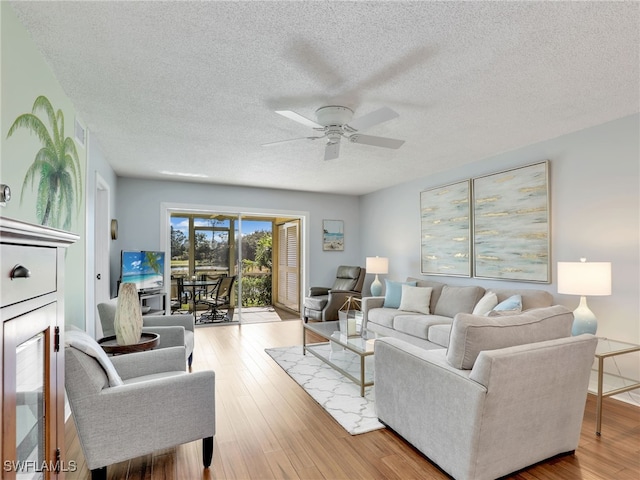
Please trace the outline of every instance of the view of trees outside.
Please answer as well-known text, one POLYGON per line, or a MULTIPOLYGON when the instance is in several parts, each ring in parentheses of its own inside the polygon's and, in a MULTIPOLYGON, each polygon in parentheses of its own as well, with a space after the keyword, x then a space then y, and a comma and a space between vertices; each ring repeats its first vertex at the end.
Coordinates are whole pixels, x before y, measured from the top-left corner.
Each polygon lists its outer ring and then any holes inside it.
MULTIPOLYGON (((193 218, 193 239, 190 238, 189 216, 171 216, 171 275, 178 276, 225 275, 229 274, 230 266, 238 259, 231 259, 229 241, 232 223, 230 219, 193 218), (195 272, 189 270, 190 241, 194 241, 194 256, 195 272)), ((260 306, 272 304, 271 294, 272 240, 272 223, 267 221, 242 220, 242 239, 236 230, 234 233, 236 253, 241 247, 242 269, 242 306, 260 306)), ((238 270, 231 269, 236 275, 238 270)))
POLYGON ((272 304, 271 288, 272 282, 272 232, 261 230, 242 237, 242 259, 243 264, 242 275, 242 306, 259 306, 272 304))

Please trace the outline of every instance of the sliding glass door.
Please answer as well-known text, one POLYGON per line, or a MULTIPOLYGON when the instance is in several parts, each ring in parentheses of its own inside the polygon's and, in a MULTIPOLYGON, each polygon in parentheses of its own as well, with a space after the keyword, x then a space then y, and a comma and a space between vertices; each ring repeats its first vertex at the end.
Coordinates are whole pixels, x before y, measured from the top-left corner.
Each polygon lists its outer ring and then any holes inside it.
POLYGON ((232 301, 235 308, 234 321, 242 321, 242 309, 270 308, 275 305, 299 313, 299 251, 298 230, 299 220, 286 218, 215 213, 171 212, 170 218, 171 238, 171 275, 173 284, 179 277, 185 285, 191 285, 186 290, 192 300, 179 306, 183 309, 188 309, 198 316, 205 307, 194 301, 194 296, 202 295, 208 285, 201 284, 199 289, 194 283, 206 283, 219 277, 236 276, 232 301), (280 231, 284 227, 288 231, 283 240, 279 237, 274 238, 274 231, 280 231))

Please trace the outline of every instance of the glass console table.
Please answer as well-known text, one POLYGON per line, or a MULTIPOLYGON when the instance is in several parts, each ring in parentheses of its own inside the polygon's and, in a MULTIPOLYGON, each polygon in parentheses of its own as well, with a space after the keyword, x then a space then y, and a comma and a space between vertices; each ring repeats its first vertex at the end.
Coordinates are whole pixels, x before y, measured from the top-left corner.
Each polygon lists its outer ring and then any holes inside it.
POLYGON ((602 401, 603 397, 611 396, 640 388, 640 381, 623 377, 619 375, 604 372, 604 360, 607 358, 634 352, 640 352, 640 345, 603 338, 598 338, 598 343, 594 357, 598 360, 597 370, 595 371, 596 377, 595 382, 597 386, 594 393, 594 388, 590 385, 589 391, 597 395, 596 418, 596 435, 601 436, 602 408, 602 401))

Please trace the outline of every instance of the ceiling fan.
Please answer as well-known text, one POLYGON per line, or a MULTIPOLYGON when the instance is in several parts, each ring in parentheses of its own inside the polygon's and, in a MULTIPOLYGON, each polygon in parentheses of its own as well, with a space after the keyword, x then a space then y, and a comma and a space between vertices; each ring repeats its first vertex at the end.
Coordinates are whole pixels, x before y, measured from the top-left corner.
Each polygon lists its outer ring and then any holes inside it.
POLYGON ((404 140, 359 134, 359 132, 376 125, 398 117, 398 113, 387 107, 381 108, 363 116, 352 120, 353 112, 350 108, 342 106, 324 106, 316 110, 317 121, 311 120, 295 112, 288 110, 275 111, 281 115, 323 133, 318 136, 301 137, 292 139, 262 144, 262 146, 271 146, 298 140, 311 140, 326 139, 325 160, 331 160, 339 157, 340 143, 343 136, 350 142, 387 148, 396 149, 403 145, 404 140))

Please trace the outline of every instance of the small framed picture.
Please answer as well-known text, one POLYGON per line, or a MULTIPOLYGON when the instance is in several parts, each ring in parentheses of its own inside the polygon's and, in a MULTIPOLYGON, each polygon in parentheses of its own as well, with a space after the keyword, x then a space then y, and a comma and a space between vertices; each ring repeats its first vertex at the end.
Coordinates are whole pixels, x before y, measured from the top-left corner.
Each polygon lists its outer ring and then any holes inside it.
POLYGON ((344 251, 344 222, 341 220, 323 220, 323 251, 344 251))

